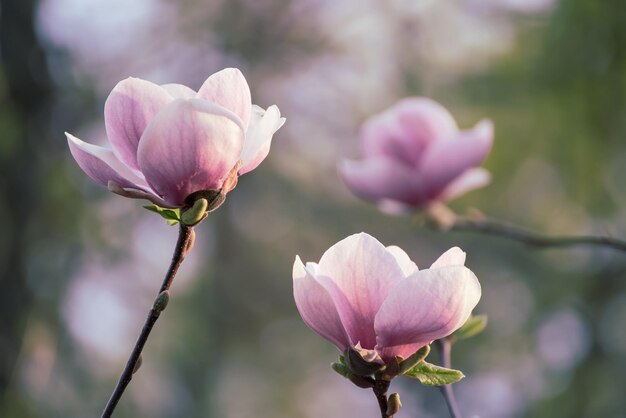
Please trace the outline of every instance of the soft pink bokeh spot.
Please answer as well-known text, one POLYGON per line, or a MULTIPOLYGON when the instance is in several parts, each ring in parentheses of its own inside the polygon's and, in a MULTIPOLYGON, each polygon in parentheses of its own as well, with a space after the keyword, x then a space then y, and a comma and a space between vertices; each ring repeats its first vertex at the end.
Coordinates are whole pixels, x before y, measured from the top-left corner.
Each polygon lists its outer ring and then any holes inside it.
POLYGON ((434 340, 447 336, 463 325, 480 299, 481 289, 477 277, 464 266, 465 253, 456 246, 443 254, 429 269, 419 270, 403 250, 396 246, 386 247, 365 232, 348 237, 334 245, 325 252, 318 264, 309 262, 305 265, 297 256, 293 268, 294 296, 297 307, 305 323, 314 331, 334 344, 342 351, 359 343, 364 348, 377 351, 384 361, 397 355, 407 357, 434 340))
POLYGON ((423 207, 435 201, 447 201, 490 182, 490 175, 486 170, 477 167, 485 158, 492 146, 493 128, 491 121, 483 119, 470 130, 460 131, 450 113, 441 105, 427 98, 407 98, 380 114, 372 117, 363 125, 360 136, 363 159, 359 161, 344 160, 339 166, 339 170, 348 187, 360 198, 377 202, 385 211, 400 212, 423 207))

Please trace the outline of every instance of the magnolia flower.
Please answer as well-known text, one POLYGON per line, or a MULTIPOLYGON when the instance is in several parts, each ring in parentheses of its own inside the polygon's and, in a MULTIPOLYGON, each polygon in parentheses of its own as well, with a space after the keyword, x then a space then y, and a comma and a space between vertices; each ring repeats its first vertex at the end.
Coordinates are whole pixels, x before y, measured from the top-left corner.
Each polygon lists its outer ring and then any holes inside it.
POLYGON ((282 126, 285 120, 274 105, 265 110, 251 103, 250 88, 239 69, 228 68, 211 75, 197 92, 181 84, 157 85, 139 78, 129 78, 118 83, 107 98, 104 111, 106 131, 111 148, 88 144, 66 132, 71 153, 82 170, 95 181, 124 196, 147 199, 163 207, 184 207, 188 196, 197 192, 223 189, 224 194, 234 187, 238 176, 256 168, 268 155, 273 134, 282 126))
POLYGON ((490 180, 490 174, 485 170, 477 167, 490 151, 493 137, 493 126, 490 120, 483 119, 472 130, 460 131, 450 113, 441 105, 427 98, 407 98, 380 114, 367 120, 361 130, 361 146, 364 159, 360 161, 342 161, 339 170, 349 188, 358 196, 364 199, 378 202, 382 209, 393 212, 403 212, 413 208, 421 208, 432 202, 450 200, 470 190, 486 185, 490 180))
POLYGON ((318 264, 309 262, 305 266, 297 256, 293 268, 294 298, 298 309, 305 323, 314 331, 337 346, 341 352, 351 347, 363 354, 366 349, 386 363, 395 356, 407 358, 434 340, 447 336, 463 325, 480 299, 481 289, 477 278, 468 268, 464 267, 465 253, 455 246, 445 253, 427 269, 420 270, 403 250, 395 246, 386 247, 365 232, 348 237, 334 245, 324 253, 318 264))

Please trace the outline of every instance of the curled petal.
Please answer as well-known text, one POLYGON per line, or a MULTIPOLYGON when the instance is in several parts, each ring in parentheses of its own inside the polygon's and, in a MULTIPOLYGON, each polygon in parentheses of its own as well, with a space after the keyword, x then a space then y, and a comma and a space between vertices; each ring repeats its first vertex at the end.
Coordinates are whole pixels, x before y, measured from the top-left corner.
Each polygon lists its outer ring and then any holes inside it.
POLYGON ((110 180, 126 188, 142 189, 149 190, 147 183, 141 176, 123 164, 115 155, 111 149, 98 146, 87 143, 68 133, 65 133, 67 138, 70 151, 79 166, 90 178, 106 187, 110 180))
POLYGON ((244 145, 241 157, 243 163, 239 173, 244 174, 255 169, 267 156, 270 150, 271 142, 273 135, 285 122, 285 118, 281 118, 279 108, 274 105, 269 107, 266 111, 258 106, 253 105, 249 128, 248 128, 244 145))
POLYGON ((374 319, 381 305, 389 293, 399 281, 404 280, 404 275, 395 258, 382 244, 368 234, 360 233, 348 237, 334 245, 325 252, 319 263, 316 274, 319 283, 323 285, 330 295, 353 345, 360 341, 362 348, 373 349, 376 343, 376 337, 374 331, 374 319))
POLYGON ((131 77, 119 82, 114 88, 106 100, 104 113, 107 136, 117 157, 128 166, 134 169, 138 169, 137 155, 138 143, 147 126, 157 113, 168 103, 172 101, 172 96, 160 86, 144 80, 131 77))
POLYGON ((244 131, 248 128, 250 120, 252 106, 250 90, 246 80, 241 71, 235 68, 227 68, 211 75, 204 83, 198 91, 197 97, 217 104, 231 111, 240 117, 243 122, 244 131))
POLYGON ((441 199, 447 201, 460 196, 472 190, 486 186, 491 181, 491 176, 489 172, 482 168, 470 168, 449 184, 445 189, 441 195, 441 199))
POLYGON ((358 196, 367 200, 377 201, 383 199, 388 199, 406 203, 418 205, 422 202, 426 202, 428 197, 423 194, 424 187, 418 181, 416 173, 392 160, 385 157, 377 157, 359 161, 353 161, 345 160, 339 164, 339 171, 348 187, 358 196))
POLYGON ((375 321, 378 349, 384 358, 395 355, 406 357, 412 354, 420 347, 428 344, 432 341, 447 336, 463 325, 478 302, 481 295, 480 285, 475 275, 468 269, 462 266, 449 266, 438 268, 418 271, 399 283, 389 295, 381 307, 375 321))
POLYGON ((406 252, 397 246, 386 246, 387 251, 391 253, 394 257, 406 277, 418 270, 417 266, 410 258, 406 252))
POLYGON ((237 163, 242 149, 244 134, 239 118, 224 108, 199 99, 176 99, 162 110, 147 128, 140 142, 138 153, 138 162, 149 184, 167 201, 176 205, 182 205, 187 196, 197 191, 219 189, 225 177, 237 163))
POLYGON ((430 269, 440 268, 448 266, 464 266, 466 258, 466 253, 458 247, 452 247, 443 254, 431 265, 430 269))
POLYGON ((327 291, 317 281, 313 274, 313 271, 309 271, 309 266, 305 267, 297 255, 293 267, 294 299, 299 312, 305 323, 314 331, 321 336, 334 344, 342 351, 351 345, 333 302, 327 291))
POLYGON ((493 123, 488 120, 482 120, 471 130, 462 132, 456 137, 434 143, 428 150, 424 157, 420 172, 430 192, 439 194, 443 192, 447 185, 467 170, 479 164, 486 156, 491 149, 493 138, 493 123))

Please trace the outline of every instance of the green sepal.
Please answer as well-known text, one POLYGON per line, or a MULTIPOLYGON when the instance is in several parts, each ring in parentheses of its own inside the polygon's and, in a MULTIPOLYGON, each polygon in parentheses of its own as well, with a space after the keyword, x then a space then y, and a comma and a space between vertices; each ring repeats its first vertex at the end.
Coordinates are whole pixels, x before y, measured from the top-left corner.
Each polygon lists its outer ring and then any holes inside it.
POLYGON ((169 209, 160 207, 156 205, 145 205, 144 208, 150 211, 158 214, 165 219, 168 225, 177 225, 180 221, 180 213, 179 209, 169 209))
POLYGON ((459 381, 465 377, 461 371, 453 369, 446 368, 423 361, 418 364, 403 374, 405 376, 419 380, 422 384, 430 386, 438 386, 455 383, 459 381))
POLYGON ((403 374, 417 365, 421 362, 427 357, 430 352, 430 346, 426 345, 418 350, 412 355, 400 363, 400 369, 398 374, 403 374))
POLYGON ((480 315, 471 315, 468 319, 463 326, 453 333, 452 336, 457 339, 464 339, 472 337, 482 332, 486 328, 488 320, 486 315, 482 314, 480 315))
POLYGON ((354 375, 350 370, 345 361, 345 357, 341 356, 339 358, 339 362, 335 362, 330 365, 332 369, 343 377, 349 380, 358 387, 363 388, 372 388, 374 385, 374 381, 371 377, 354 375))

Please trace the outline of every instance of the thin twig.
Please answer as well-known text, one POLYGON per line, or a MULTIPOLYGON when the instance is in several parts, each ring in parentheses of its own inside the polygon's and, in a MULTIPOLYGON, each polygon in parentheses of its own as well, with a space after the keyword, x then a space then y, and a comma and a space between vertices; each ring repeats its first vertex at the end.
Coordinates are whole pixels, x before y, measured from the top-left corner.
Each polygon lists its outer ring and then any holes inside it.
POLYGON ((430 205, 425 212, 434 226, 443 231, 460 231, 475 232, 499 237, 516 241, 530 247, 545 249, 550 248, 560 248, 578 246, 590 246, 605 247, 626 252, 626 241, 610 237, 600 236, 554 236, 538 233, 515 225, 486 218, 481 214, 477 216, 459 216, 442 203, 438 202, 430 205))
MULTIPOLYGON (((462 418, 460 410, 453 391, 452 384, 439 386, 447 404, 450 414, 452 418, 462 418)), ((451 352, 452 342, 448 337, 435 341, 440 356, 443 368, 451 368, 451 352)))
POLYGON ((477 232, 500 237, 517 241, 531 247, 540 248, 558 248, 576 246, 601 246, 611 248, 620 251, 626 251, 626 241, 621 240, 609 237, 597 236, 551 236, 538 233, 516 226, 509 224, 486 219, 475 219, 458 217, 449 230, 477 232))
MULTIPOLYGON (((152 329, 165 306, 155 302, 155 304, 150 311, 128 361, 110 398, 101 416, 103 418, 109 418, 113 413, 126 388, 130 382, 134 373, 137 369, 140 362, 142 351, 152 329)), ((194 232, 192 227, 186 226, 181 223, 177 242, 171 263, 157 296, 157 301, 162 300, 162 293, 168 290, 181 264, 193 245, 194 232)))
POLYGON ((388 407, 388 403, 387 392, 390 385, 390 381, 380 379, 376 379, 373 389, 375 395, 378 402, 381 413, 381 418, 391 418, 387 413, 388 407))

